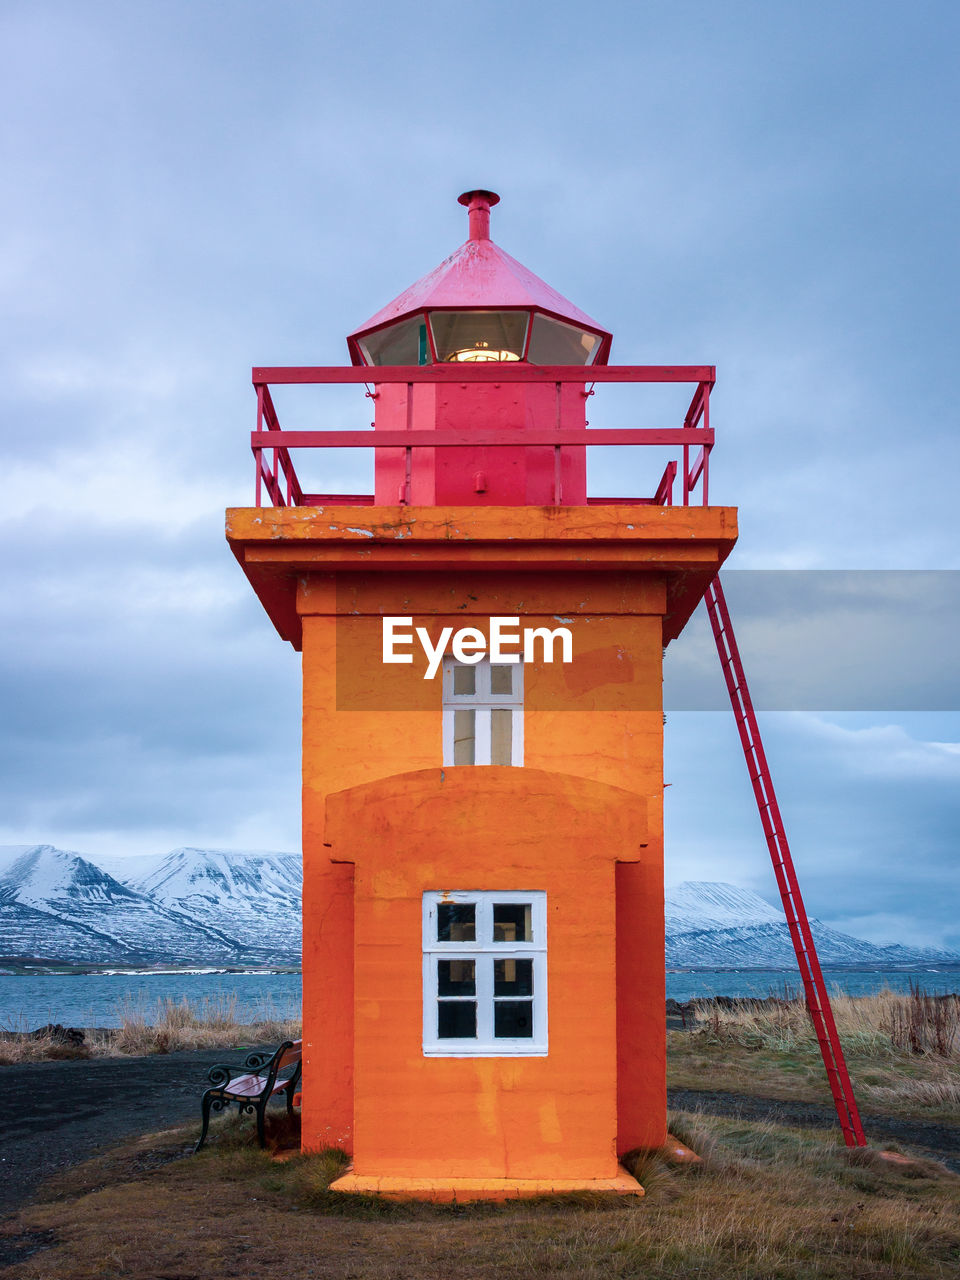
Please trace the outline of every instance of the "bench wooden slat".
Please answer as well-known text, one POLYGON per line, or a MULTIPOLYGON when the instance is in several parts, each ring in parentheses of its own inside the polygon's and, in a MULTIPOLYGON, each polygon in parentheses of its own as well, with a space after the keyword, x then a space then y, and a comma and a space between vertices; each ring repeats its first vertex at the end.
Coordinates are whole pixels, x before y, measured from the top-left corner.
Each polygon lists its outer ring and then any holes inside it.
MULTIPOLYGON (((267 1083, 267 1077, 256 1075, 244 1075, 231 1080, 221 1089, 224 1094, 232 1094, 238 1097, 258 1097, 263 1091, 267 1083)), ((270 1093, 274 1094, 287 1088, 289 1084, 289 1078, 275 1081, 270 1093)))

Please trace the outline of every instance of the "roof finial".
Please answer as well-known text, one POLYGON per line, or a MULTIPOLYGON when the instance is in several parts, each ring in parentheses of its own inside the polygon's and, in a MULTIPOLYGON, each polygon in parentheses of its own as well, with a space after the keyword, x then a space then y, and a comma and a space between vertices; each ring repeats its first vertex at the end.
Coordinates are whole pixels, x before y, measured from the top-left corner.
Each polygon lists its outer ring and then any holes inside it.
POLYGON ((468 208, 469 218, 469 240, 490 240, 489 229, 490 209, 501 201, 499 195, 491 191, 478 189, 466 192, 459 196, 458 202, 468 208))

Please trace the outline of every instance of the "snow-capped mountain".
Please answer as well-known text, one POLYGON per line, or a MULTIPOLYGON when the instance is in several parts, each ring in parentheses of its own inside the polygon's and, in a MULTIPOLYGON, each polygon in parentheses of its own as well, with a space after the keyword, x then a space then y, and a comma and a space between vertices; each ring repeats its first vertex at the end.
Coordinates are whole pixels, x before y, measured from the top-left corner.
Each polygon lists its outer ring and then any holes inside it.
MULTIPOLYGON (((685 882, 666 892, 666 960, 668 968, 793 968, 796 962, 793 946, 783 912, 749 890, 723 883, 685 882)), ((914 965, 960 963, 960 955, 935 949, 911 948, 900 945, 880 946, 843 934, 811 918, 810 923, 821 964, 825 967, 842 966, 889 968, 914 965)))
POLYGON ((238 960, 242 950, 237 941, 218 929, 124 885, 83 856, 46 845, 29 846, 0 871, 0 954, 77 961, 143 963, 159 959, 172 963, 238 960))
POLYGON ((0 876, 2 876, 6 870, 13 862, 24 854, 37 846, 26 844, 22 845, 4 845, 0 846, 0 876))
POLYGON ((783 912, 750 890, 725 883, 687 881, 665 891, 665 924, 668 935, 732 928, 742 928, 783 922, 783 912))
POLYGON ((227 933, 250 953, 279 958, 295 963, 300 960, 302 862, 298 854, 180 848, 170 853, 152 868, 127 882, 131 888, 168 907, 227 933))
MULTIPOLYGON (((93 859, 47 845, 0 847, 0 958, 125 965, 160 964, 199 965, 298 964, 301 945, 301 858, 290 853, 181 848, 159 857, 93 859)), ((795 968, 794 951, 781 910, 751 891, 724 883, 686 882, 666 893, 666 961, 668 968, 795 968)), ((823 966, 896 967, 930 964, 960 965, 960 955, 900 946, 876 946, 811 921, 823 966)))

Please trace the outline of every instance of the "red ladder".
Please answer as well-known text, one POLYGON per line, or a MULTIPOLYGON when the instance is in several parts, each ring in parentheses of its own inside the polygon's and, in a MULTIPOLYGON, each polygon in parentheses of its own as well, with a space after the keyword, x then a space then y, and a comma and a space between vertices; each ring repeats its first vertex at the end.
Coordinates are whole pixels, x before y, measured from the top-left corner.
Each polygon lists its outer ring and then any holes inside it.
POLYGON ((844 1138, 848 1147, 867 1145, 803 901, 747 683, 719 576, 715 576, 704 596, 758 808, 802 978, 807 1006, 813 1023, 844 1138))

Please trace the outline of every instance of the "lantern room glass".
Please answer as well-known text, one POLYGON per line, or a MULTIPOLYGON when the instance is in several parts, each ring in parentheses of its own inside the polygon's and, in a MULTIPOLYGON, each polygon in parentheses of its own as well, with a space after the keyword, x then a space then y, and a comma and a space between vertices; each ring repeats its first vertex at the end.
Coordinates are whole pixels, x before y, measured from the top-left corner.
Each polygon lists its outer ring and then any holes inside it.
POLYGON ((593 363, 599 350, 601 339, 599 335, 540 314, 534 314, 528 357, 530 363, 542 365, 585 365, 593 363))
POLYGON ((358 344, 365 363, 372 366, 399 365, 406 366, 431 364, 432 360, 427 333, 426 317, 421 314, 375 331, 358 340, 358 344))
POLYGON ((430 313, 430 322, 438 361, 486 362, 491 361, 517 361, 523 358, 529 315, 523 311, 435 311, 430 313))
POLYGON ((535 311, 480 309, 459 311, 441 310, 418 313, 367 334, 357 340, 363 363, 372 366, 424 366, 435 362, 508 362, 525 360, 534 365, 590 365, 597 359, 602 343, 601 335, 535 311))

